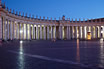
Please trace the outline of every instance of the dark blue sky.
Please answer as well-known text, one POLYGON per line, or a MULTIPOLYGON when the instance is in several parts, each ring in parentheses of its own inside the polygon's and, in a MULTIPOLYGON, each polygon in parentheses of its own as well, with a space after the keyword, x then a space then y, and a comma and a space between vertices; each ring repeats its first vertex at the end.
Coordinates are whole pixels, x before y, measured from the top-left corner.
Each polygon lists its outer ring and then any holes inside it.
POLYGON ((67 19, 68 18, 99 18, 104 17, 104 0, 2 0, 2 2, 5 2, 7 7, 14 9, 17 11, 25 12, 26 13, 30 14, 30 13, 35 15, 36 17, 36 15, 40 16, 44 17, 43 16, 47 17, 51 18, 50 17, 54 18, 54 17, 58 18, 63 16, 61 15, 65 15, 67 19))

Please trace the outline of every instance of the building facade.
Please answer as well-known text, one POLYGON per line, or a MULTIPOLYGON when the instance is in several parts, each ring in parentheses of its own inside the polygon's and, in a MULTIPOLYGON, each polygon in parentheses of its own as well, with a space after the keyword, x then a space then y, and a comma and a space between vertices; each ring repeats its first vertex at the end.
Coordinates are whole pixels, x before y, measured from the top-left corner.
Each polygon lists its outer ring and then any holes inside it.
POLYGON ((64 16, 58 20, 55 19, 57 18, 52 19, 51 17, 50 20, 47 16, 47 18, 43 17, 43 18, 36 16, 35 18, 33 14, 32 17, 30 14, 28 17, 27 12, 25 15, 24 12, 21 16, 21 12, 16 12, 13 10, 12 12, 12 10, 5 7, 5 4, 3 4, 2 5, 1 0, 0 1, 0 39, 3 40, 12 40, 16 39, 25 40, 36 40, 34 39, 38 40, 41 39, 45 40, 54 39, 61 39, 61 40, 65 39, 69 40, 74 39, 93 39, 104 38, 104 20, 103 18, 97 19, 69 19, 70 18, 65 19, 65 16, 64 16))

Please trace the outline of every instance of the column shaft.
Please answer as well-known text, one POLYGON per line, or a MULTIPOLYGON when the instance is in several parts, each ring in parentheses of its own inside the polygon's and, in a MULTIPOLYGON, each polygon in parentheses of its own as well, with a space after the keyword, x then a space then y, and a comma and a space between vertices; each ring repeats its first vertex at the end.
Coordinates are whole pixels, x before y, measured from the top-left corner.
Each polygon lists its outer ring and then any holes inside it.
POLYGON ((36 38, 38 41, 38 25, 36 25, 36 38))
POLYGON ((4 28, 5 32, 4 30, 5 34, 5 38, 3 39, 7 40, 7 27, 6 20, 4 20, 4 28))
POLYGON ((23 23, 23 40, 25 40, 24 34, 25 36, 24 28, 25 28, 23 23))
POLYGON ((2 21, 3 23, 1 16, 0 19, 0 38, 2 41, 3 33, 2 28, 3 24, 2 21))
POLYGON ((61 38, 63 41, 63 26, 61 26, 61 38))
POLYGON ((35 39, 35 28, 33 23, 33 39, 35 39))
POLYGON ((29 38, 30 36, 29 40, 33 39, 31 37, 32 33, 31 30, 32 32, 31 28, 31 24, 29 24, 29 38))
POLYGON ((26 38, 28 41, 28 24, 26 24, 26 38))
POLYGON ((99 38, 101 38, 101 26, 99 26, 99 38))
POLYGON ((15 39, 15 22, 13 20, 13 39, 15 39))
POLYGON ((10 38, 12 41, 12 21, 10 21, 10 38))
POLYGON ((42 39, 42 25, 40 25, 40 39, 42 39))
POLYGON ((72 26, 72 39, 74 39, 74 34, 75 30, 74 32, 74 26, 72 26))
POLYGON ((59 26, 59 39, 61 39, 61 26, 59 26))
POLYGON ((82 34, 81 35, 82 31, 81 33, 82 29, 80 28, 83 28, 79 26, 79 37, 81 40, 82 36, 81 38, 82 34))
POLYGON ((47 39, 49 39, 49 26, 47 26, 47 39))
POLYGON ((52 33, 53 29, 51 25, 51 39, 53 39, 53 31, 52 33))
POLYGON ((70 41, 71 37, 71 30, 69 25, 68 27, 68 38, 70 41))
POLYGON ((56 26, 53 27, 55 27, 54 30, 54 39, 56 39, 56 26))
POLYGON ((93 33, 93 26, 91 26, 91 38, 93 39, 94 38, 93 33))
POLYGON ((98 33, 97 29, 98 27, 96 25, 95 30, 95 38, 98 38, 98 33))
POLYGON ((78 29, 76 25, 75 30, 76 28, 75 33, 75 37, 77 40, 77 29, 78 29))
POLYGON ((83 25, 82 28, 82 38, 85 39, 85 29, 83 25))
POLYGON ((7 25, 8 31, 8 40, 9 38, 9 31, 10 33, 9 28, 9 21, 7 21, 7 25))
POLYGON ((46 38, 46 27, 44 25, 44 41, 46 38))
POLYGON ((18 39, 18 30, 19 32, 18 27, 18 23, 16 23, 16 39, 18 39))

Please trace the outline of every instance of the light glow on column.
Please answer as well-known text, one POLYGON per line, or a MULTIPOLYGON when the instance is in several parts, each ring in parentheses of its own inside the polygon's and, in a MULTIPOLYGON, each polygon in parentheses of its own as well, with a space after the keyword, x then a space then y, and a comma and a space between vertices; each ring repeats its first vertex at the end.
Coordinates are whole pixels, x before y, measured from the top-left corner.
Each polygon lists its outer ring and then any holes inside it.
POLYGON ((86 27, 85 25, 84 30, 85 35, 84 35, 86 39, 87 37, 87 25, 86 27))

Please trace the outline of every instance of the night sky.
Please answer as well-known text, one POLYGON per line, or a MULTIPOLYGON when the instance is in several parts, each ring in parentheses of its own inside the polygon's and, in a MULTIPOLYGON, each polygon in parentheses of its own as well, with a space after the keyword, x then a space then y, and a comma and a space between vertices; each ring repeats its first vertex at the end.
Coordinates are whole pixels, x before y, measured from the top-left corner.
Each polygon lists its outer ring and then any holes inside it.
POLYGON ((36 15, 40 16, 44 17, 43 16, 51 18, 52 16, 52 18, 56 17, 58 19, 64 15, 67 17, 65 18, 75 18, 73 19, 78 18, 90 18, 88 19, 95 18, 100 18, 104 17, 104 0, 2 0, 2 3, 4 3, 5 1, 6 7, 14 9, 16 11, 21 11, 21 13, 25 12, 24 13, 32 14, 36 16, 36 15))

